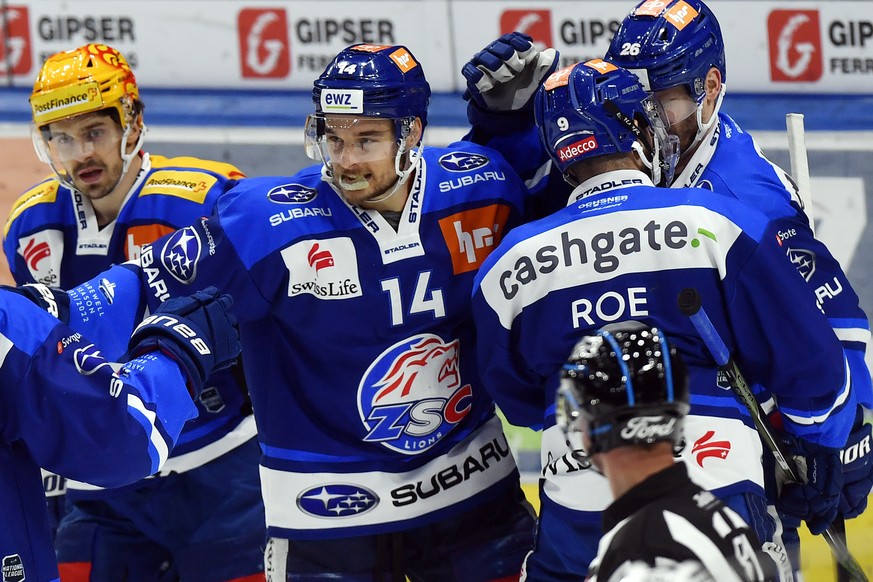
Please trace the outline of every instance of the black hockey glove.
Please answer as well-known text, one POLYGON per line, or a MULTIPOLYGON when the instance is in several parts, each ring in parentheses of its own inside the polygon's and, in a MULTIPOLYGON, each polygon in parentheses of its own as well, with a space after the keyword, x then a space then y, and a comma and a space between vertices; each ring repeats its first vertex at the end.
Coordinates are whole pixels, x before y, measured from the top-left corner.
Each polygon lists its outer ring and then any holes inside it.
POLYGON ((66 292, 62 289, 54 287, 50 287, 40 283, 34 283, 16 287, 3 285, 1 286, 4 290, 16 293, 25 297, 39 307, 55 317, 65 324, 69 324, 70 300, 66 292))
POLYGON ((805 483, 788 482, 784 483, 776 505, 782 519, 787 527, 799 527, 801 520, 806 521, 809 531, 816 535, 822 533, 836 517, 843 483, 843 478, 838 449, 825 447, 806 440, 784 436, 784 441, 797 464, 800 478, 805 479, 805 483))
POLYGON ((158 308, 154 314, 144 319, 132 334, 127 348, 132 358, 157 349, 172 358, 182 366, 188 380, 188 386, 194 397, 198 396, 209 376, 216 371, 230 367, 241 351, 241 347, 235 318, 229 310, 233 303, 231 296, 219 294, 217 288, 209 287, 190 296, 169 299, 158 308))
POLYGON ((860 405, 853 428, 841 453, 843 484, 840 498, 839 511, 842 516, 848 519, 856 517, 864 511, 867 505, 869 495, 873 486, 873 456, 871 452, 871 425, 864 422, 864 410, 860 405))

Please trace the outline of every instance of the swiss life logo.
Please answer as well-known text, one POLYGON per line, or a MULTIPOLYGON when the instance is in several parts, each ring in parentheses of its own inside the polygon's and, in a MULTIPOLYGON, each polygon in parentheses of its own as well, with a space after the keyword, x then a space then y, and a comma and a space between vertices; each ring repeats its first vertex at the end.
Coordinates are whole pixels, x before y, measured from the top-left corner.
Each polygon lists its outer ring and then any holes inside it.
POLYGON ((28 8, 24 6, 7 5, 4 3, 0 8, 0 76, 23 75, 29 74, 32 66, 32 56, 28 8))
POLYGON ((823 65, 821 33, 819 14, 818 10, 772 10, 768 17, 768 30, 771 79, 775 82, 817 82, 823 75, 823 65))
POLYGON ((553 46, 552 37, 551 10, 535 10, 514 9, 502 11, 500 18, 500 35, 516 31, 524 33, 532 37, 534 43, 540 50, 553 46))
POLYGON ((243 78, 283 78, 288 76, 291 70, 290 49, 286 11, 281 8, 244 8, 238 14, 238 26, 241 72, 243 78))

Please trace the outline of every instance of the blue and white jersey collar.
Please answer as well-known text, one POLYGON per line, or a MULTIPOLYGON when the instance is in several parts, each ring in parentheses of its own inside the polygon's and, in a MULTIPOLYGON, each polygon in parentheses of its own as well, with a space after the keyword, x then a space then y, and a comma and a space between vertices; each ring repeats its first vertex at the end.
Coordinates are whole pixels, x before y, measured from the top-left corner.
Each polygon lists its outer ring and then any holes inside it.
POLYGON ((722 129, 722 120, 720 117, 717 123, 713 124, 709 134, 702 139, 697 149, 691 157, 682 172, 674 178, 674 182, 669 186, 673 188, 686 187, 696 187, 700 179, 711 160, 716 150, 720 137, 722 129))
POLYGON ((574 204, 584 197, 608 191, 612 191, 632 186, 638 186, 643 185, 650 186, 654 186, 650 176, 641 171, 633 169, 624 169, 620 170, 615 170, 600 174, 584 181, 572 191, 569 197, 567 206, 574 204))

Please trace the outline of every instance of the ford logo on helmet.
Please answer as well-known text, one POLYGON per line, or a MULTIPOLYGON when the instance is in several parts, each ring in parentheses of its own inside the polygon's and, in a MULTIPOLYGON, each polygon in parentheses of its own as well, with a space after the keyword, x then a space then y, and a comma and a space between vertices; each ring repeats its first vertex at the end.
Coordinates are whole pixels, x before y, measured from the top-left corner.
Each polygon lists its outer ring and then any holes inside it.
POLYGON ((297 499, 297 505, 304 512, 315 517, 328 518, 340 518, 360 515, 373 509, 379 502, 378 495, 366 488, 358 485, 346 484, 326 484, 316 486, 302 492, 297 499))
POLYGON ((445 169, 452 172, 465 172, 474 170, 483 167, 489 163, 489 159, 484 155, 465 152, 454 152, 443 155, 439 160, 439 165, 445 169))
POLYGON ((266 195, 271 202, 282 204, 302 204, 307 203, 314 199, 317 195, 317 190, 298 184, 286 184, 272 188, 266 195))

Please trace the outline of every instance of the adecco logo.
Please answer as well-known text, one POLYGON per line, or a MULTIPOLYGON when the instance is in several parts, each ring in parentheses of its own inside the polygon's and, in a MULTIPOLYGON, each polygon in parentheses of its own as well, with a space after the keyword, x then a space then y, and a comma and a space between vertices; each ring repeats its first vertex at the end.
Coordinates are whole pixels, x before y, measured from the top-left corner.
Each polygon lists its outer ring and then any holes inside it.
POLYGON ((8 5, 4 4, 0 9, 0 76, 13 75, 22 75, 30 73, 32 65, 29 20, 28 10, 26 6, 8 5))
POLYGON ((551 14, 550 10, 529 10, 516 9, 503 11, 500 17, 500 34, 506 34, 515 31, 521 32, 531 36, 535 45, 540 49, 553 46, 552 37, 551 14))
POLYGON ((243 78, 285 78, 290 72, 290 48, 286 13, 284 9, 263 9, 245 8, 240 11, 238 17, 238 29, 240 53, 241 71, 243 78))
POLYGON ((771 79, 775 82, 814 82, 822 77, 823 70, 822 47, 818 10, 773 10, 768 17, 768 27, 771 79))

